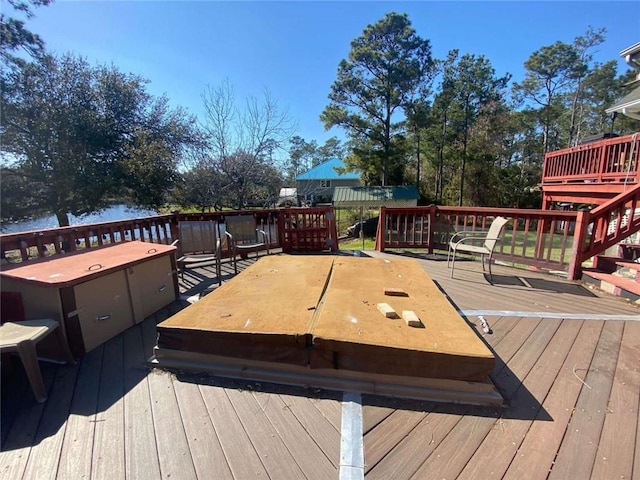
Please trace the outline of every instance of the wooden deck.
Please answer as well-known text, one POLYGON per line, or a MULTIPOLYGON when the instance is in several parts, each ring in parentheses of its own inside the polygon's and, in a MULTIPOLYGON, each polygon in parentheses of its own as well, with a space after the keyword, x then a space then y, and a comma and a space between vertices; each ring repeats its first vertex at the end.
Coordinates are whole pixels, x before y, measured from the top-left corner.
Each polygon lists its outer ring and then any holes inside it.
MULTIPOLYGON (((420 258, 420 263, 495 352, 498 361, 491 377, 508 402, 505 408, 431 403, 225 379, 191 373, 150 370, 146 363, 155 341, 155 325, 188 304, 184 301, 175 303, 84 356, 76 366, 41 364, 50 396, 45 404, 36 404, 18 362, 3 364, 0 475, 4 479, 84 478, 107 479, 244 479, 249 478, 294 479, 367 478, 394 479, 457 478, 480 479, 503 478, 617 479, 640 478, 639 400, 640 396, 640 308, 625 301, 549 275, 495 266, 493 286, 484 279, 479 262, 457 262, 455 279, 450 279, 443 257, 420 258), (493 333, 484 334, 477 315, 487 318, 493 333)), ((183 298, 195 297, 215 286, 214 267, 189 270, 181 284, 183 298)), ((231 265, 223 265, 225 280, 231 276, 231 265)))

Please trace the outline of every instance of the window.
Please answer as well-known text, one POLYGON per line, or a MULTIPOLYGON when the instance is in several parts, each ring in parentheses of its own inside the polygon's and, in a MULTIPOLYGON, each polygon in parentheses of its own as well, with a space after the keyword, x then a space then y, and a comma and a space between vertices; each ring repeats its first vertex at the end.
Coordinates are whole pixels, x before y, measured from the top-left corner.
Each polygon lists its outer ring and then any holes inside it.
POLYGON ((329 180, 321 180, 321 188, 330 188, 331 186, 331 181, 329 180))

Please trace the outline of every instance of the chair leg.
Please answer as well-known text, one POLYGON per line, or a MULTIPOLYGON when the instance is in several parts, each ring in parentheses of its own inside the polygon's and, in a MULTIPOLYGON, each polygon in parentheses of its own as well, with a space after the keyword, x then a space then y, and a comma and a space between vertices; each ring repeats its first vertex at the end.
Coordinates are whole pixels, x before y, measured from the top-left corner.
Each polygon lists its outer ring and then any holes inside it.
POLYGON ((488 260, 489 264, 488 267, 490 283, 493 284, 492 271, 491 267, 492 261, 492 254, 490 254, 488 260))
POLYGON ((22 362, 37 402, 41 403, 45 402, 47 398, 47 394, 42 377, 36 353, 35 344, 30 341, 23 341, 18 344, 18 353, 22 362))
POLYGON ((455 262, 456 252, 454 249, 452 252, 451 273, 450 277, 453 278, 454 271, 455 267, 455 262))
POLYGON ((180 275, 182 281, 184 281, 184 274, 185 264, 182 262, 177 262, 177 268, 180 275))
POLYGON ((235 248, 232 252, 233 263, 234 267, 234 273, 237 275, 238 272, 237 265, 236 253, 235 248))

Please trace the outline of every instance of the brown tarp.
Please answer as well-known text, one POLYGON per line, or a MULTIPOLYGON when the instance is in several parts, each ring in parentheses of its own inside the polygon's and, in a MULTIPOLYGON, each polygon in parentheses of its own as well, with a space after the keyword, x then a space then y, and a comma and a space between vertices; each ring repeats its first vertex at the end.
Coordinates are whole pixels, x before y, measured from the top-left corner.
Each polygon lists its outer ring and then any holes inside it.
POLYGON ((340 369, 372 373, 458 380, 484 381, 493 367, 494 358, 490 350, 456 311, 416 261, 403 259, 394 260, 329 256, 271 256, 263 258, 235 278, 201 300, 158 325, 158 347, 170 349, 319 368, 340 369), (387 319, 377 310, 377 303, 388 303, 401 315, 403 310, 413 310, 422 321, 424 328, 409 327, 403 319, 387 319), (384 287, 400 288, 407 293, 406 297, 383 295, 384 287))
POLYGON ((331 269, 333 257, 328 256, 312 257, 314 261, 309 261, 307 256, 291 256, 281 257, 271 256, 262 258, 255 264, 196 303, 184 309, 158 325, 158 347, 272 362, 281 362, 307 366, 308 362, 308 347, 311 342, 307 332, 331 269))

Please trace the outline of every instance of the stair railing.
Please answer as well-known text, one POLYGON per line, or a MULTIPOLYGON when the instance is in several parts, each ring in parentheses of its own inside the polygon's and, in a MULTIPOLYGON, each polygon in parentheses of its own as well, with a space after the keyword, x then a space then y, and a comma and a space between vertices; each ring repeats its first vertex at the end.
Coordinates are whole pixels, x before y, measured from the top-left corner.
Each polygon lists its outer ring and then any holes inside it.
POLYGON ((570 279, 579 279, 581 275, 581 266, 583 262, 627 238, 640 230, 640 184, 635 184, 628 190, 615 197, 608 202, 597 207, 590 211, 582 210, 578 212, 573 248, 574 255, 569 266, 568 275, 570 279))

